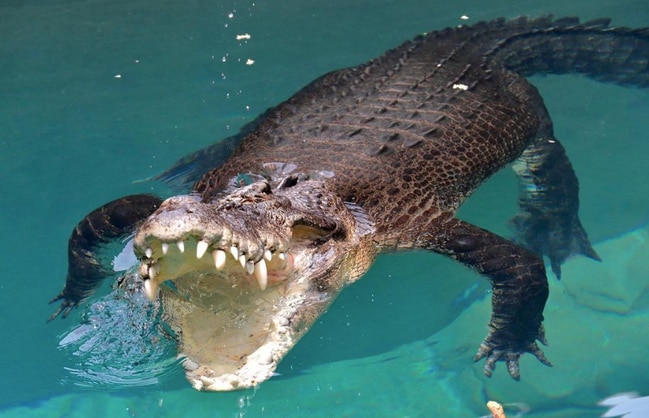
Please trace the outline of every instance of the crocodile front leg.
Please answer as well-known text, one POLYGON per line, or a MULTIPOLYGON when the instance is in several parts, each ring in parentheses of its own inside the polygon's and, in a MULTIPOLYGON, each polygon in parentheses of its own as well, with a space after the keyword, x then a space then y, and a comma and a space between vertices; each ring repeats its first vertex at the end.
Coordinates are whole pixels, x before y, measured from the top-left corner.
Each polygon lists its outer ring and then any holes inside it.
POLYGON ((424 234, 430 239, 420 243, 421 247, 443 254, 468 266, 489 278, 493 289, 492 300, 492 315, 488 327, 490 332, 480 346, 474 360, 486 359, 484 374, 490 377, 497 361, 505 361, 510 375, 516 380, 520 379, 519 366, 519 357, 526 352, 533 353, 540 362, 551 367, 535 340, 546 343, 543 326, 543 311, 549 292, 545 269, 542 260, 534 254, 495 234, 454 218, 450 217, 439 221, 433 234, 424 234))
POLYGON ((110 202, 96 209, 83 218, 73 230, 68 243, 68 272, 64 289, 49 302, 52 303, 62 300, 61 304, 50 317, 50 321, 60 315, 65 318, 71 310, 88 297, 98 288, 102 280, 108 273, 98 256, 99 249, 104 245, 133 231, 137 225, 155 211, 160 205, 161 199, 155 196, 142 194, 127 196, 110 202))

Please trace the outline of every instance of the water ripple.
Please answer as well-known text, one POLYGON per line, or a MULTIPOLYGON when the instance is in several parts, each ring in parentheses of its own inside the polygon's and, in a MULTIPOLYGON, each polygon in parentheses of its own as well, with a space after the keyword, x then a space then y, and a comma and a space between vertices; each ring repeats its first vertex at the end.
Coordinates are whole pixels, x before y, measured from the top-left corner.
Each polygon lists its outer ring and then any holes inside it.
POLYGON ((59 349, 66 353, 74 364, 65 368, 70 374, 63 379, 63 383, 85 388, 116 389, 157 384, 179 373, 182 369, 177 366, 175 341, 161 318, 160 304, 150 302, 141 292, 141 279, 133 272, 128 272, 113 291, 90 305, 83 317, 82 323, 75 326, 60 336, 59 349))

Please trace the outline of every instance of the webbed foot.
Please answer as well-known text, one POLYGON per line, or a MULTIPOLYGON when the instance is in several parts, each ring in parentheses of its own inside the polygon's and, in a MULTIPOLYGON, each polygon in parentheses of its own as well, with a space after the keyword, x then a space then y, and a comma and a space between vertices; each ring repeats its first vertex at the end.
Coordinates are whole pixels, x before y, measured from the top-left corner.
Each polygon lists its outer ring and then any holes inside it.
MULTIPOLYGON (((531 353, 542 363, 547 366, 552 367, 552 363, 546 358, 543 352, 535 340, 523 347, 515 347, 498 337, 496 331, 490 330, 489 334, 481 344, 477 352, 474 357, 474 362, 486 358, 485 364, 483 368, 484 373, 487 377, 491 377, 498 361, 504 361, 511 377, 516 380, 520 380, 520 375, 519 360, 522 354, 526 353, 531 353)), ((541 326, 537 339, 543 344, 547 345, 543 327, 541 326)))
POLYGON ((66 294, 65 289, 55 297, 49 301, 50 304, 56 302, 60 300, 62 301, 60 305, 51 315, 48 319, 48 322, 53 320, 60 315, 62 318, 66 318, 71 311, 80 304, 80 299, 77 299, 66 294))
POLYGON ((557 277, 561 278, 561 266, 570 256, 581 255, 600 261, 600 257, 594 250, 578 217, 579 203, 579 183, 563 147, 556 138, 536 140, 526 149, 512 167, 518 176, 520 185, 519 200, 519 213, 512 218, 510 225, 516 233, 517 241, 539 256, 549 258, 552 270, 557 277))

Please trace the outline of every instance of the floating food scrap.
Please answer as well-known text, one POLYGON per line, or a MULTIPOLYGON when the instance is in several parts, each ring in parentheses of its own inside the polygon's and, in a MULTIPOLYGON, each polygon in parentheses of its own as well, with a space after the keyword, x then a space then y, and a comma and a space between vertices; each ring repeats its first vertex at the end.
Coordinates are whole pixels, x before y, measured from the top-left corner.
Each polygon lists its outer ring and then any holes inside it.
POLYGON ((491 411, 492 415, 493 418, 506 418, 502 405, 495 401, 488 401, 486 405, 489 410, 491 411))

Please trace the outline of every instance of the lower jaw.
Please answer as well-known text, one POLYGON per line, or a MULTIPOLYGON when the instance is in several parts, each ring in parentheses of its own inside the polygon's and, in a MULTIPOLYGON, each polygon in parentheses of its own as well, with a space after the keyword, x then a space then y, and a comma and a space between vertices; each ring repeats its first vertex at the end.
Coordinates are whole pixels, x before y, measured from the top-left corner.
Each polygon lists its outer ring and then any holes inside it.
POLYGON ((240 289, 217 287, 209 277, 203 278, 189 275, 174 281, 174 290, 163 287, 162 296, 166 322, 175 330, 180 339, 179 354, 184 357, 183 364, 188 379, 196 390, 225 391, 254 387, 270 378, 281 360, 329 304, 331 297, 316 291, 307 280, 294 279, 281 282, 262 291, 244 285, 240 289))

